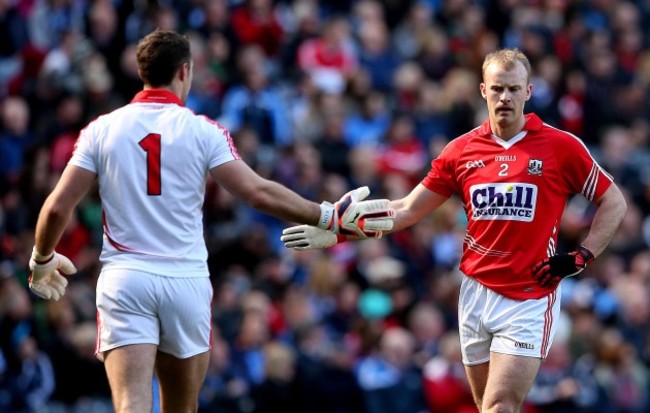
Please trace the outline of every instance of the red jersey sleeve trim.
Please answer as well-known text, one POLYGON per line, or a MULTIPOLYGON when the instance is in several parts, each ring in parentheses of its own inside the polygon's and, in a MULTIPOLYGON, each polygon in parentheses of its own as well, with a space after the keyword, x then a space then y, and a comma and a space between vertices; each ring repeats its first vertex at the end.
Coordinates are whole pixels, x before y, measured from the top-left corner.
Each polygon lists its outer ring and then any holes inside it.
POLYGON ((584 182, 580 192, 586 199, 592 202, 599 199, 603 195, 613 182, 613 177, 603 170, 601 166, 593 158, 589 150, 582 140, 573 134, 559 129, 547 124, 542 124, 545 126, 553 130, 557 133, 563 134, 579 144, 581 146, 592 161, 591 169, 584 182))
POLYGON ((226 128, 218 122, 204 115, 199 115, 203 118, 209 123, 217 127, 218 130, 226 137, 227 143, 232 154, 235 159, 240 160, 241 158, 236 147, 228 129, 226 128))

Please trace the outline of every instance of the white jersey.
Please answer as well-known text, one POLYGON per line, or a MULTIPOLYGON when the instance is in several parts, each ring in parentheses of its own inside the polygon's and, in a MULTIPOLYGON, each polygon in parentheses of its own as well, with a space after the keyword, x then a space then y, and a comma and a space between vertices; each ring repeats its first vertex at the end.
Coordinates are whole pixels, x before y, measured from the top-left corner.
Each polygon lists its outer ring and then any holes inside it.
POLYGON ((100 258, 104 269, 134 269, 167 276, 190 277, 207 277, 207 251, 203 235, 203 206, 208 170, 222 164, 240 158, 228 132, 219 124, 202 116, 198 116, 183 106, 177 96, 167 90, 153 89, 139 92, 131 103, 91 122, 80 134, 70 164, 97 173, 103 212, 104 242, 100 258))

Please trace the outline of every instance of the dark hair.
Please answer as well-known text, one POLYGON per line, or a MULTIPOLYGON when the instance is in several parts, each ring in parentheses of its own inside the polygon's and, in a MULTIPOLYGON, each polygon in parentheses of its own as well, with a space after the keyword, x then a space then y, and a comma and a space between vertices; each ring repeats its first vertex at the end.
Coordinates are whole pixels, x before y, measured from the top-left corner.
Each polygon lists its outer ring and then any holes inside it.
POLYGON ((169 85, 172 81, 178 69, 185 63, 189 63, 191 59, 191 55, 189 41, 187 37, 172 31, 160 30, 156 30, 140 40, 137 46, 136 55, 139 75, 145 84, 154 87, 169 85))

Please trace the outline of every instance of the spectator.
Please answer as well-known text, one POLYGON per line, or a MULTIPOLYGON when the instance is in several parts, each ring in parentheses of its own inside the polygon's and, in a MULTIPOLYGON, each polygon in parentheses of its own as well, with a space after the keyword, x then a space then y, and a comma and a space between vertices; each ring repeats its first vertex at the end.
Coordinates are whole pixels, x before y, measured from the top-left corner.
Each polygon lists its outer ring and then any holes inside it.
POLYGON ((301 396, 296 390, 294 382, 295 370, 295 356, 291 347, 277 342, 271 342, 265 346, 264 350, 265 354, 265 377, 263 382, 252 389, 252 397, 254 405, 253 412, 258 413, 273 413, 277 412, 298 413, 304 412, 301 396))
POLYGON ((378 91, 373 90, 362 98, 361 106, 359 112, 347 116, 344 123, 345 140, 352 148, 361 145, 367 145, 375 149, 379 144, 382 138, 388 130, 390 122, 386 98, 386 96, 378 91))
POLYGON ((394 115, 390 126, 385 137, 384 143, 379 150, 378 167, 379 173, 383 176, 394 174, 402 175, 405 178, 413 185, 421 179, 423 168, 425 168, 426 158, 426 153, 424 145, 414 134, 414 123, 412 118, 408 115, 404 113, 399 113, 394 115))
POLYGON ((228 343, 215 332, 213 332, 213 338, 210 361, 205 381, 200 394, 199 405, 199 413, 205 413, 217 411, 225 413, 240 413, 242 401, 245 401, 247 386, 243 380, 234 376, 230 362, 230 355, 228 343))
POLYGON ((264 380, 264 367, 265 359, 263 347, 268 338, 269 332, 267 321, 263 315, 256 311, 249 311, 244 313, 241 322, 240 329, 235 340, 232 355, 233 371, 236 377, 244 381, 249 388, 259 384, 264 380))
POLYGON ((298 389, 298 394, 302 395, 305 405, 304 413, 327 413, 331 412, 350 413, 365 411, 362 394, 352 371, 353 355, 349 347, 337 345, 328 339, 322 326, 318 324, 314 324, 299 327, 296 331, 295 344, 298 350, 295 381, 298 389))
POLYGON ((0 97, 4 97, 7 93, 8 82, 20 74, 22 60, 21 55, 22 51, 28 46, 29 40, 27 21, 19 11, 18 7, 8 0, 2 0, 0 3, 0 36, 3 40, 0 46, 0 97))
POLYGON ((298 68, 312 75, 316 84, 323 90, 336 93, 341 92, 346 80, 352 76, 358 65, 358 59, 356 53, 352 47, 348 22, 342 17, 333 17, 325 23, 320 37, 306 40, 299 46, 297 58, 298 68))
POLYGON ((245 0, 242 5, 235 9, 232 13, 231 24, 239 42, 244 46, 251 45, 260 45, 268 57, 277 57, 280 50, 281 41, 284 32, 277 19, 274 12, 273 4, 271 0, 245 0))
POLYGON ((45 0, 34 3, 33 9, 29 15, 29 34, 31 42, 38 48, 44 51, 48 51, 57 45, 67 31, 83 32, 85 26, 84 17, 86 10, 86 3, 69 0, 58 1, 56 0, 45 0))
POLYGON ((210 0, 201 3, 201 8, 194 14, 190 16, 194 21, 189 21, 190 27, 194 28, 203 38, 208 39, 215 35, 219 35, 227 42, 229 47, 235 50, 239 48, 238 39, 231 23, 231 15, 229 5, 227 0, 210 0))
POLYGON ((29 150, 34 143, 33 136, 29 127, 30 121, 30 109, 27 103, 23 98, 17 97, 6 98, 0 109, 0 119, 1 123, 0 136, 0 187, 5 187, 8 185, 17 183, 20 174, 23 169, 25 153, 29 150))
POLYGON ((424 390, 428 408, 433 412, 460 413, 475 413, 477 409, 473 401, 471 390, 465 374, 461 359, 459 335, 455 333, 448 333, 440 339, 440 354, 430 359, 423 368, 424 390))
POLYGON ((425 1, 411 2, 408 14, 405 18, 394 30, 392 36, 393 45, 396 51, 402 59, 414 59, 421 51, 429 33, 429 28, 433 19, 433 8, 425 1))
POLYGON ((603 406, 607 404, 601 389, 593 376, 593 369, 587 363, 573 364, 567 343, 559 339, 551 348, 548 358, 542 366, 528 397, 528 403, 532 405, 537 412, 569 413, 578 411, 587 413, 605 412, 603 406))
POLYGON ((282 98, 279 93, 270 83, 264 68, 259 64, 252 66, 244 66, 243 71, 243 80, 241 84, 237 84, 227 91, 224 97, 222 107, 222 117, 223 124, 235 133, 244 126, 248 126, 258 134, 263 145, 274 145, 285 146, 291 142, 291 132, 282 98))
POLYGON ((364 23, 360 29, 359 36, 360 41, 359 60, 360 66, 366 70, 370 75, 372 87, 383 92, 390 90, 394 73, 402 61, 392 48, 390 41, 388 29, 382 21, 371 22, 364 23))
POLYGON ((361 359, 356 369, 357 380, 364 391, 367 410, 379 413, 418 412, 425 410, 420 374, 412 364, 413 346, 413 338, 407 330, 395 327, 387 330, 383 335, 377 353, 361 359))
POLYGON ((332 173, 344 176, 349 176, 349 164, 348 159, 350 150, 350 146, 346 143, 344 133, 344 117, 342 112, 325 114, 323 135, 315 142, 315 147, 320 153, 323 171, 327 173, 332 173))
POLYGON ((597 364, 594 373, 596 380, 604 388, 613 410, 624 413, 640 413, 648 410, 648 368, 641 363, 635 350, 626 342, 618 331, 607 328, 599 338, 596 347, 597 364))

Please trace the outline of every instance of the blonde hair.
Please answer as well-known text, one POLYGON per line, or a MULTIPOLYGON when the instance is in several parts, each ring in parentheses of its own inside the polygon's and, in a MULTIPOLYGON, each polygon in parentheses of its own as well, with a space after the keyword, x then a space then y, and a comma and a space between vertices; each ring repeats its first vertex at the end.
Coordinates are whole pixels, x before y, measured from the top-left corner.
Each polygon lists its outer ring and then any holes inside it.
POLYGON ((501 49, 486 55, 482 67, 482 75, 485 80, 485 73, 488 66, 493 63, 497 63, 507 70, 510 70, 514 68, 517 62, 521 63, 527 71, 527 81, 530 81, 532 74, 532 70, 530 62, 526 55, 517 48, 510 49, 501 49))

